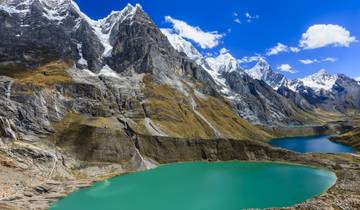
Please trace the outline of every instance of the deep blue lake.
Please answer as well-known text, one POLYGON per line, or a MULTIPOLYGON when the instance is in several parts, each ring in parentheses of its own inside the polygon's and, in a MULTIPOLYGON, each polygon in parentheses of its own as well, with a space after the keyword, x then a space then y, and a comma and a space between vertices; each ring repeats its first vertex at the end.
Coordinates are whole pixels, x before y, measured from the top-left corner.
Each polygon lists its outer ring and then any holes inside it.
POLYGON ((330 135, 324 135, 322 136, 300 137, 282 138, 278 139, 274 139, 269 142, 272 146, 277 147, 279 147, 298 152, 303 153, 309 152, 330 153, 352 153, 356 151, 352 148, 348 146, 333 142, 329 140, 330 135))

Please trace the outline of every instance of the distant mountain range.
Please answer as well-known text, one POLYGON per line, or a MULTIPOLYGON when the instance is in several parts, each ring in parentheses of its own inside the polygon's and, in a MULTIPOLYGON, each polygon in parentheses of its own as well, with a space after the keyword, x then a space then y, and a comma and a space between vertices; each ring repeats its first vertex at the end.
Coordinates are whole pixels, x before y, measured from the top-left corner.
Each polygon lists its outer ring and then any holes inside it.
MULTIPOLYGON (((342 74, 336 75, 331 75, 323 69, 316 73, 308 76, 302 79, 290 80, 286 78, 283 74, 274 71, 269 64, 264 58, 260 57, 255 66, 250 69, 243 69, 235 58, 227 52, 221 53, 216 57, 204 57, 186 40, 167 29, 162 31, 169 39, 175 49, 184 53, 195 60, 207 70, 218 83, 223 87, 224 93, 229 93, 229 91, 234 84, 231 84, 230 81, 225 79, 224 72, 236 72, 244 77, 245 73, 254 79, 263 81, 279 94, 286 97, 296 104, 301 108, 308 110, 311 106, 313 108, 317 107, 329 111, 346 113, 347 111, 360 108, 360 86, 358 81, 342 74), (177 37, 175 42, 174 37, 177 37)), ((233 100, 233 96, 229 94, 228 98, 233 100)), ((276 113, 283 113, 280 110, 276 113)), ((276 96, 273 92, 271 95, 276 96)))

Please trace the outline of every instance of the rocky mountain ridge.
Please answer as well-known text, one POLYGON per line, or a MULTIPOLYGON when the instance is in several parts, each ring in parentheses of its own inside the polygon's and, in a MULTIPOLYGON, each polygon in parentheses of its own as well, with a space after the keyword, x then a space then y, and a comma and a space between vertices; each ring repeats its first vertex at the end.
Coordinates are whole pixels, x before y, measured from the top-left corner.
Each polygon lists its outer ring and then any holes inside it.
MULTIPOLYGON (((176 50, 185 54, 190 58, 194 60, 205 69, 206 69, 216 82, 222 87, 220 91, 231 100, 235 97, 228 85, 232 85, 223 76, 224 73, 228 74, 235 71, 243 77, 249 76, 253 79, 263 81, 278 93, 286 98, 301 109, 308 111, 312 109, 319 108, 329 112, 336 112, 345 113, 352 110, 358 110, 360 105, 358 100, 360 96, 359 92, 360 88, 359 84, 356 80, 341 74, 335 75, 331 75, 323 69, 316 73, 308 76, 302 79, 289 80, 282 74, 274 71, 268 62, 264 58, 259 57, 257 63, 250 69, 245 69, 241 67, 239 61, 232 56, 228 51, 224 49, 215 57, 208 57, 201 55, 191 43, 170 30, 162 31, 169 38, 170 42, 176 50), (177 40, 174 41, 175 36, 177 40)), ((241 116, 253 116, 253 118, 248 120, 253 123, 270 123, 258 118, 255 113, 240 113, 241 116)), ((278 109, 277 114, 283 111, 278 109)), ((272 106, 268 103, 267 107, 272 106)), ((242 83, 247 83, 243 81, 242 83)))
POLYGON ((256 66, 249 71, 242 68, 238 61, 228 52, 224 48, 216 57, 208 57, 201 55, 191 43, 168 29, 161 30, 168 38, 173 47, 178 51, 186 55, 204 68, 212 77, 218 86, 217 90, 227 99, 229 100, 236 111, 249 122, 257 124, 269 125, 302 124, 315 119, 310 115, 316 115, 314 112, 315 107, 310 104, 300 95, 288 89, 289 94, 285 94, 283 89, 279 92, 276 90, 287 85, 289 81, 282 75, 273 71, 265 59, 260 59, 256 66))
POLYGON ((248 74, 253 78, 258 80, 262 80, 264 81, 274 89, 277 90, 281 87, 285 86, 286 87, 288 85, 289 81, 285 76, 279 73, 273 71, 269 63, 263 58, 259 58, 259 59, 255 66, 247 71, 248 74))

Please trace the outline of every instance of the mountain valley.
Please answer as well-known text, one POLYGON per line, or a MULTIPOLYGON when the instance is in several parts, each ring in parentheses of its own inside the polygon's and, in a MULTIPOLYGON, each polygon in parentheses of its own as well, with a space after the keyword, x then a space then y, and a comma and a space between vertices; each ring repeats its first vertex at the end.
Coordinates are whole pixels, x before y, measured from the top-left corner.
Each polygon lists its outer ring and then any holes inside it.
POLYGON ((360 82, 343 74, 333 75, 323 70, 302 79, 290 80, 280 73, 273 70, 265 58, 259 58, 253 68, 245 69, 227 50, 221 50, 218 55, 208 56, 202 55, 191 42, 174 33, 171 29, 160 29, 139 4, 126 6, 123 10, 113 12, 102 20, 93 20, 81 11, 78 5, 72 0, 1 0, 0 5, 0 186, 0 209, 47 209, 52 203, 78 189, 120 174, 154 168, 161 164, 190 161, 223 161, 234 160, 291 162, 326 168, 335 172, 338 177, 337 183, 327 192, 298 205, 292 209, 317 209, 318 205, 325 208, 353 209, 360 208, 359 188, 353 188, 360 185, 360 158, 358 154, 303 154, 272 147, 266 143, 273 138, 341 133, 333 140, 359 149, 360 82))

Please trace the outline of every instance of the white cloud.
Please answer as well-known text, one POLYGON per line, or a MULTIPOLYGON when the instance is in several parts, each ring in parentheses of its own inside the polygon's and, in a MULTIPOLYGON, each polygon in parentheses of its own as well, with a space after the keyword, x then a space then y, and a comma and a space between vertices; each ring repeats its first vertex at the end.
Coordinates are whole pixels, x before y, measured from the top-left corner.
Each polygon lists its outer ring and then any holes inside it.
POLYGON ((278 43, 277 45, 270 49, 268 51, 266 54, 267 56, 276 55, 283 52, 293 52, 295 53, 300 51, 300 49, 296 47, 290 47, 281 43, 278 43))
POLYGON ((261 17, 258 15, 252 15, 248 12, 246 12, 245 15, 246 18, 248 23, 252 22, 252 20, 258 19, 261 17))
POLYGON ((360 77, 356 77, 358 78, 355 78, 355 80, 360 82, 360 77))
POLYGON ((203 31, 200 27, 194 26, 192 26, 181 20, 178 20, 168 16, 165 17, 166 22, 168 22, 172 24, 174 29, 178 34, 184 38, 191 40, 197 43, 200 47, 204 49, 213 48, 219 45, 220 44, 220 40, 225 36, 216 31, 208 32, 203 31))
POLYGON ((245 63, 257 62, 261 57, 262 59, 262 57, 257 55, 255 56, 245 56, 240 59, 238 59, 238 61, 240 64, 245 63))
POLYGON ((324 58, 320 60, 316 59, 303 59, 299 60, 300 63, 308 65, 311 64, 315 63, 330 62, 336 62, 337 60, 337 58, 329 57, 325 58, 324 58))
POLYGON ((229 52, 229 50, 225 48, 221 48, 223 49, 220 49, 219 53, 220 51, 220 54, 225 54, 229 52))
POLYGON ((295 73, 297 72, 293 69, 291 68, 293 67, 288 64, 281 64, 281 65, 277 67, 277 69, 283 72, 294 73, 295 73))
POLYGON ((326 62, 336 62, 337 60, 337 58, 329 57, 325 58, 321 61, 326 62))
POLYGON ((316 59, 303 59, 298 61, 300 62, 300 63, 308 65, 311 64, 316 63, 319 61, 316 59))
POLYGON ((349 47, 352 42, 357 42, 356 37, 350 35, 350 32, 342 26, 330 24, 317 24, 309 27, 306 32, 302 34, 302 38, 299 45, 301 47, 304 49, 314 49, 323 47, 328 46, 345 47, 349 47))
POLYGON ((300 49, 297 47, 289 47, 289 49, 290 51, 295 53, 300 52, 300 49))
POLYGON ((241 20, 239 18, 235 18, 233 21, 236 23, 241 24, 241 20))

